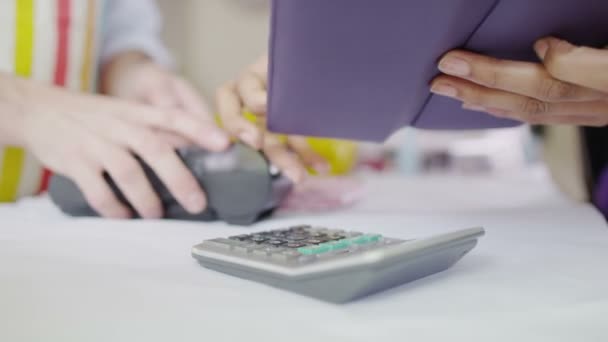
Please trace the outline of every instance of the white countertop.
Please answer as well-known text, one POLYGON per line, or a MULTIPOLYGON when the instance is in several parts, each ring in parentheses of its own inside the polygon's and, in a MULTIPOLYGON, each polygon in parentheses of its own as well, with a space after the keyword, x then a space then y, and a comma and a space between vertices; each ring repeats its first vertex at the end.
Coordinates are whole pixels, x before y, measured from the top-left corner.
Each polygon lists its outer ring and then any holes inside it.
POLYGON ((94 219, 69 219, 58 213, 46 199, 28 200, 12 206, 0 206, 0 341, 252 341, 567 341, 608 342, 608 229, 602 217, 592 207, 568 202, 556 190, 542 171, 536 170, 522 174, 491 178, 449 177, 427 177, 412 179, 386 176, 369 179, 367 198, 353 209, 325 215, 282 215, 251 228, 230 227, 220 223, 132 222, 105 221, 94 219), (485 226, 487 233, 476 249, 447 272, 346 305, 334 305, 213 272, 200 267, 190 256, 190 247, 204 239, 247 231, 281 227, 293 223, 312 223, 380 233, 397 237, 419 237, 471 226, 485 226))

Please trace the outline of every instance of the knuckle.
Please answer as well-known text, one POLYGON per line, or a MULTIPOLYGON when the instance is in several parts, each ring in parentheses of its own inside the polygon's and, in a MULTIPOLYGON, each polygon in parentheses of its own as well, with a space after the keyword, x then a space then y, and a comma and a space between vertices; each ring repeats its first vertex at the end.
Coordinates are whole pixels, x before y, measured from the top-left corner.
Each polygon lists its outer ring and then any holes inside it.
POLYGON ((566 58, 562 55, 555 54, 545 59, 544 65, 546 70, 552 75, 558 78, 561 78, 565 76, 565 73, 568 68, 568 63, 566 58))
POLYGON ((486 61, 487 66, 485 69, 484 67, 484 72, 480 72, 477 77, 482 84, 487 87, 492 88, 496 88, 500 86, 502 82, 502 74, 500 71, 503 67, 503 62, 498 59, 491 58, 486 61))
POLYGON ((484 92, 480 89, 482 88, 475 87, 465 86, 467 87, 462 87, 460 91, 461 93, 460 95, 461 99, 468 103, 479 105, 483 104, 484 102, 484 97, 485 99, 484 92))
POLYGON ((521 112, 525 115, 535 115, 546 114, 549 110, 549 104, 545 102, 530 98, 523 101, 521 105, 521 112))
POLYGON ((167 111, 161 111, 160 118, 161 124, 160 122, 161 127, 169 129, 174 129, 177 125, 177 118, 175 114, 167 111))
POLYGON ((574 94, 574 87, 571 85, 561 81, 553 79, 546 79, 539 83, 538 90, 538 94, 540 98, 549 101, 558 101, 571 98, 574 94))
POLYGON ((139 178, 141 174, 142 170, 139 164, 132 159, 128 157, 129 161, 125 160, 115 167, 111 174, 112 178, 116 180, 118 183, 125 184, 130 184, 136 182, 139 178))
POLYGON ((147 156, 154 157, 164 155, 172 152, 173 151, 169 144, 167 143, 157 135, 149 133, 141 133, 138 138, 136 142, 134 148, 139 154, 147 156))

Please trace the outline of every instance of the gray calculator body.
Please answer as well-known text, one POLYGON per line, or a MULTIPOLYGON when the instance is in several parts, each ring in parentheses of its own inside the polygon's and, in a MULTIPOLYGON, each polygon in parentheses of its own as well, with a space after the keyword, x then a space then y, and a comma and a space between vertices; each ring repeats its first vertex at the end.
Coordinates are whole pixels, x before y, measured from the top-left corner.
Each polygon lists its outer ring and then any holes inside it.
POLYGON ((205 241, 193 247, 192 254, 204 267, 242 278, 258 282, 325 301, 337 303, 345 303, 403 284, 408 283, 444 271, 452 266, 476 246, 479 237, 484 235, 484 228, 472 228, 418 240, 401 240, 373 235, 308 227, 296 227, 303 233, 289 229, 243 235, 255 238, 243 238, 239 236, 226 239, 217 239, 205 241), (331 234, 338 234, 338 238, 321 244, 291 242, 287 244, 298 248, 288 248, 270 245, 261 240, 265 237, 273 238, 279 234, 287 232, 284 236, 305 235, 319 231, 331 234), (315 249, 323 249, 324 253, 316 253, 315 249), (366 239, 371 240, 366 243, 356 243, 366 239), (330 251, 325 248, 329 243, 330 251), (332 244, 338 246, 332 250, 332 244))

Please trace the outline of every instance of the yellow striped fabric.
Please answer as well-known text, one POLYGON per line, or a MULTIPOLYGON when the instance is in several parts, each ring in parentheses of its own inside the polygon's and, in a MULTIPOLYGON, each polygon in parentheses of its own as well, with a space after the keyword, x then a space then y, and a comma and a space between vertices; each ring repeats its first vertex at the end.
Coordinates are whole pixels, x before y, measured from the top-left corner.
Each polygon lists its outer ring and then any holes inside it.
MULTIPOLYGON (((54 83, 76 90, 92 90, 95 76, 97 39, 97 17, 103 0, 1 0, 0 5, 0 71, 8 72, 20 77, 34 79, 49 83, 54 83)), ((0 146, 0 202, 11 202, 22 196, 34 195, 38 192, 43 176, 43 169, 33 155, 20 148, 8 146, 0 146)))
MULTIPOLYGON (((34 7, 33 0, 18 0, 15 7, 15 32, 16 36, 14 52, 15 75, 22 77, 30 77, 31 71, 33 48, 33 25, 34 7)), ((14 201, 16 199, 25 156, 23 149, 16 147, 7 147, 4 152, 4 156, 0 176, 0 202, 14 201)))

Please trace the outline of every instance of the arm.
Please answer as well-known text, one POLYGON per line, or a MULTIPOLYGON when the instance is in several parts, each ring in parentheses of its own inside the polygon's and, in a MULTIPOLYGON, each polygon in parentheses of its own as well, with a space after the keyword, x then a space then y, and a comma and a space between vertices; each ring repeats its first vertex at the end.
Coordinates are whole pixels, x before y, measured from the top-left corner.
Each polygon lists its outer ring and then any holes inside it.
POLYGON ((184 140, 211 151, 222 151, 229 145, 228 137, 212 123, 202 121, 194 115, 177 109, 161 109, 109 97, 79 93, 0 73, 0 144, 26 147, 46 166, 55 172, 71 178, 83 192, 87 200, 96 211, 105 217, 122 218, 130 216, 130 210, 119 202, 105 181, 104 171, 112 177, 139 214, 145 218, 162 217, 162 208, 160 200, 147 180, 143 170, 132 154, 138 155, 151 167, 179 202, 193 214, 204 210, 205 197, 196 180, 174 151, 184 140))
POLYGON ((22 108, 23 106, 24 93, 26 92, 25 85, 27 81, 16 78, 8 74, 0 73, 0 145, 24 146, 24 142, 23 129, 24 117, 22 108))
POLYGON ((121 54, 135 51, 147 57, 155 63, 168 67, 173 66, 173 59, 160 37, 163 21, 157 6, 154 0, 108 0, 107 3, 101 51, 101 62, 103 66, 121 54))
POLYGON ((127 73, 140 65, 153 65, 159 67, 167 68, 173 66, 173 61, 168 51, 160 38, 162 27, 162 18, 154 0, 133 0, 129 1, 117 0, 108 0, 106 10, 100 60, 101 64, 100 91, 105 94, 139 100, 132 90, 123 88, 133 88, 128 83, 126 87, 120 83, 133 77, 127 73), (135 22, 133 18, 139 18, 135 22))

